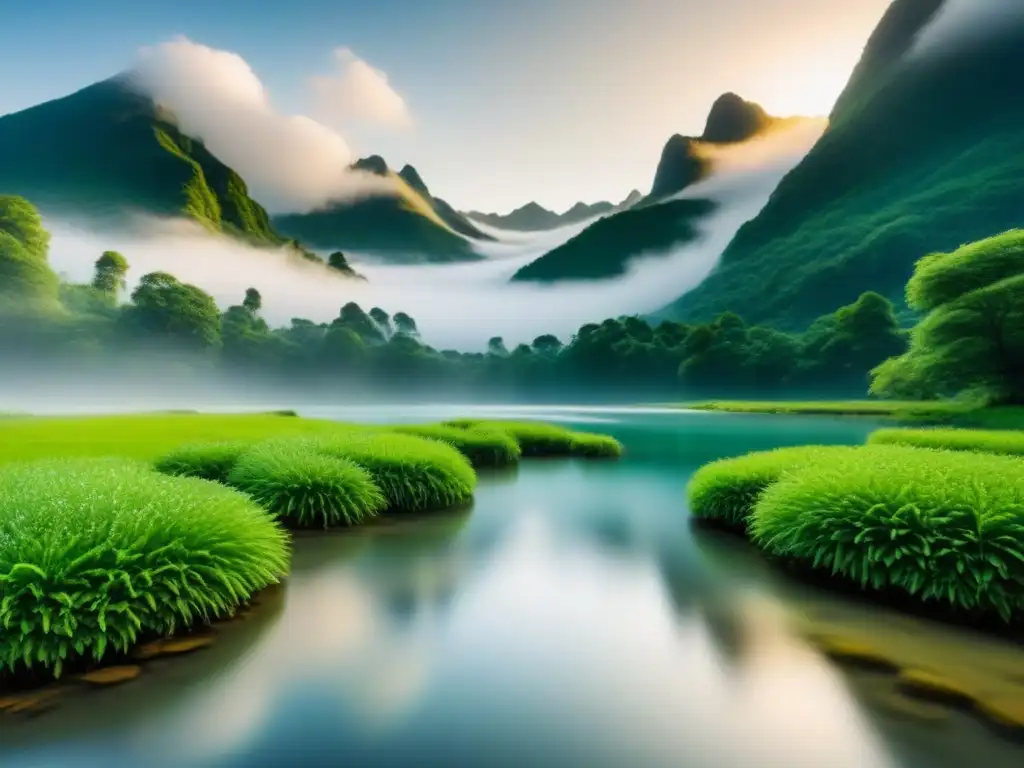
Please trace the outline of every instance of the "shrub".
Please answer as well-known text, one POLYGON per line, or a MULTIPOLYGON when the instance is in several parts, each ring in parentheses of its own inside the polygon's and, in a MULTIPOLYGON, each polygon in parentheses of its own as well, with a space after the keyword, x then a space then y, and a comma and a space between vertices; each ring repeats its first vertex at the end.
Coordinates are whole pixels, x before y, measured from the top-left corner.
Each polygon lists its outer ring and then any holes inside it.
POLYGON ((936 429, 882 429, 874 432, 869 436, 868 443, 876 445, 883 444, 942 449, 954 451, 971 451, 1009 455, 1024 455, 1024 431, 998 431, 958 429, 936 429))
POLYGON ((843 453, 855 449, 842 446, 797 446, 759 452, 712 462, 701 467, 693 476, 688 486, 689 507, 694 516, 731 528, 745 529, 758 499, 767 488, 793 471, 811 462, 828 461, 843 453))
POLYGON ((290 527, 304 528, 359 524, 377 516, 386 504, 385 498, 366 470, 350 461, 320 454, 300 444, 276 442, 257 447, 241 457, 228 478, 230 485, 248 494, 265 509, 290 527))
POLYGON ((895 446, 867 446, 837 456, 835 461, 814 463, 789 474, 766 490, 758 501, 750 526, 753 540, 769 554, 825 571, 869 589, 902 593, 923 601, 942 601, 972 615, 998 614, 1005 622, 1024 608, 1024 463, 1018 459, 978 453, 961 453, 895 446))
POLYGON ((485 427, 466 429, 440 425, 405 425, 392 428, 397 432, 447 443, 464 455, 475 468, 496 467, 508 466, 519 461, 522 452, 516 440, 506 433, 485 427))
POLYGON ((16 463, 0 468, 0 595, 0 672, 45 672, 59 677, 64 665, 75 660, 102 660, 110 651, 123 652, 143 637, 166 635, 196 623, 232 614, 238 605, 285 573, 289 558, 287 536, 255 503, 239 492, 200 479, 162 476, 143 464, 103 459, 16 463))
POLYGON ((157 471, 169 475, 195 477, 225 483, 232 470, 242 455, 251 448, 250 444, 242 442, 220 442, 216 443, 190 444, 179 447, 159 458, 154 464, 157 471))
POLYGON ((606 435, 584 432, 572 432, 571 455, 588 458, 618 458, 623 455, 624 449, 621 443, 614 438, 606 435))
POLYGON ((386 499, 388 512, 415 512, 442 509, 471 500, 476 481, 476 474, 466 458, 451 446, 436 441, 390 432, 364 432, 352 431, 333 435, 322 435, 303 441, 305 445, 323 455, 350 460, 367 470, 386 499))

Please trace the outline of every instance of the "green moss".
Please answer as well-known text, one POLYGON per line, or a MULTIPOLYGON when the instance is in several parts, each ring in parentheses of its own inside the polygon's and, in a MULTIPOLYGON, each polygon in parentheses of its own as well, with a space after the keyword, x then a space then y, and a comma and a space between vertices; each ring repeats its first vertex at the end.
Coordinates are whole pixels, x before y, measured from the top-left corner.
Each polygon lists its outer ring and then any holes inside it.
POLYGON ((574 456, 589 457, 621 455, 621 445, 612 438, 581 432, 576 432, 561 426, 540 422, 524 421, 465 419, 457 419, 444 422, 445 425, 462 429, 478 429, 497 430, 511 436, 519 444, 523 457, 567 457, 574 456))
POLYGON ((386 504, 384 496, 366 470, 350 461, 320 454, 301 443, 274 442, 255 447, 240 458, 227 479, 228 484, 247 494, 265 509, 290 527, 303 528, 358 525, 376 517, 386 504))
POLYGON ((142 638, 170 634, 197 623, 228 615, 255 592, 277 581, 287 569, 289 557, 286 535, 255 503, 236 491, 203 480, 162 476, 139 464, 110 459, 11 464, 0 469, 0 625, 0 672, 60 675, 63 667, 78 660, 99 661, 114 652, 124 652, 142 638))
POLYGON ((476 482, 476 474, 467 459, 454 448, 440 442, 397 433, 353 431, 334 435, 325 435, 303 441, 303 448, 315 451, 325 456, 349 460, 366 469, 386 498, 386 511, 398 513, 412 513, 448 508, 470 501, 476 482))
POLYGON ((702 466, 691 478, 687 489, 690 512, 696 517, 733 529, 744 530, 758 501, 767 488, 793 472, 811 463, 830 460, 836 456, 854 449, 842 446, 799 446, 783 448, 719 460, 702 466))
POLYGON ((899 593, 923 602, 941 603, 969 615, 998 616, 1007 621, 1024 609, 1024 462, 1012 457, 880 445, 858 448, 803 467, 781 478, 760 496, 750 523, 752 540, 769 554, 844 579, 868 590, 899 593))
POLYGON ((572 438, 570 448, 571 455, 588 458, 620 458, 624 452, 624 447, 620 442, 611 436, 577 431, 572 433, 572 438))
POLYGON ((869 444, 878 445, 886 444, 939 449, 954 451, 967 451, 1009 455, 1024 456, 1024 432, 1016 431, 974 430, 964 429, 884 429, 873 432, 868 439, 869 444))
POLYGON ((160 457, 153 465, 157 471, 167 475, 196 477, 217 482, 225 482, 241 456, 251 448, 250 444, 243 442, 223 442, 184 445, 160 457))
POLYGON ((389 428, 396 432, 439 441, 450 445, 464 455, 475 468, 502 467, 517 463, 522 453, 518 443, 509 435, 503 432, 484 428, 462 429, 440 425, 429 424, 427 425, 405 425, 389 428))

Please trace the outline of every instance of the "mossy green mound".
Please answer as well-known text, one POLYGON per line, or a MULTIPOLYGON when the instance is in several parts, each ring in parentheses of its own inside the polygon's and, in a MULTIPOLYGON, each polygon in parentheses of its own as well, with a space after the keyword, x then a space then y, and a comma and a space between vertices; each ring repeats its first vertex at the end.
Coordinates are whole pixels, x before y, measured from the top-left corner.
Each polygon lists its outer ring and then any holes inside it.
POLYGON ((376 517, 386 505, 385 497, 366 470, 350 461, 320 454, 301 444, 276 442, 254 448, 239 459, 227 479, 230 485, 246 494, 289 527, 304 528, 358 525, 376 517))
POLYGON ((477 481, 475 472, 467 459, 450 445, 414 436, 382 431, 352 431, 328 436, 322 435, 301 440, 302 447, 330 457, 349 460, 366 469, 386 499, 386 511, 399 513, 420 512, 448 508, 470 501, 477 481))
POLYGON ((924 602, 938 602, 969 615, 996 615, 1008 622, 1024 608, 1024 462, 1012 457, 895 446, 867 446, 810 464, 787 474, 765 491, 757 502, 750 526, 752 540, 769 554, 836 576, 874 591, 902 593, 924 602))
POLYGON ((391 428, 396 432, 439 441, 450 445, 465 456, 476 469, 507 466, 518 462, 522 454, 520 447, 514 438, 507 434, 498 430, 484 428, 464 429, 436 424, 425 425, 404 425, 391 428))
POLYGON ((971 451, 998 454, 1024 456, 1024 431, 1000 431, 957 429, 882 429, 874 432, 869 436, 868 443, 874 445, 898 445, 959 451, 971 451))
POLYGON ((0 593, 0 673, 60 674, 64 665, 80 659, 99 661, 112 652, 123 652, 145 636, 160 636, 230 614, 256 591, 276 582, 288 570, 289 552, 286 533, 252 501, 237 491, 201 479, 163 476, 140 464, 110 459, 49 461, 8 465, 0 469, 0 593))
POLYGON ((168 475, 194 477, 224 483, 240 458, 252 446, 243 442, 221 442, 215 443, 187 444, 168 453, 158 459, 153 465, 157 471, 168 475))
POLYGON ((759 499, 767 488, 792 472, 810 463, 829 460, 853 449, 845 446, 797 446, 759 452, 712 462, 701 467, 693 476, 687 488, 690 510, 694 516, 730 528, 745 529, 759 499))
POLYGON ((622 446, 612 438, 584 432, 576 432, 561 426, 540 422, 526 421, 466 419, 457 419, 444 422, 444 425, 464 429, 484 429, 500 431, 512 437, 519 444, 523 457, 608 456, 617 450, 616 455, 622 455, 622 446))

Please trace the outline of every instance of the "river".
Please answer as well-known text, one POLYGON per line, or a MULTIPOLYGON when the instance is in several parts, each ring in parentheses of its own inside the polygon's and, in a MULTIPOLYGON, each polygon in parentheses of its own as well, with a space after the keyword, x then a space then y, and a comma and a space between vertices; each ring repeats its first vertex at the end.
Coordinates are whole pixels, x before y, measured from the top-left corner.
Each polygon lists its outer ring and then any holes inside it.
MULTIPOLYGON (((930 663, 996 677, 1024 665, 1024 654, 1015 646, 798 584, 774 571, 738 538, 694 529, 688 521, 684 489, 691 472, 713 458, 781 445, 860 442, 875 425, 866 420, 603 409, 526 410, 521 413, 616 435, 629 451, 621 462, 526 461, 516 471, 482 475, 473 508, 354 532, 299 536, 291 577, 244 620, 224 625, 214 645, 190 655, 151 662, 138 680, 113 688, 76 693, 39 717, 0 717, 0 764, 6 768, 119 768, 293 766, 653 766, 821 768, 999 768, 1024 765, 1024 748, 998 736, 970 714, 897 699, 888 677, 843 671, 804 638, 810 629, 878 640, 930 663)), ((311 410, 310 415, 382 421, 431 420, 467 409, 311 410)))

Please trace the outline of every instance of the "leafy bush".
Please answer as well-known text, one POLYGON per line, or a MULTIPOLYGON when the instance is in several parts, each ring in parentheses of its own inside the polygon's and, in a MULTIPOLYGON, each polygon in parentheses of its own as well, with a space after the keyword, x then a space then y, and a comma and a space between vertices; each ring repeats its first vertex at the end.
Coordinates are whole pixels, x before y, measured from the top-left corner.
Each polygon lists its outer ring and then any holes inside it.
POLYGON ((216 443, 188 444, 169 452, 153 463, 158 472, 169 475, 195 477, 223 483, 227 482, 228 477, 241 456, 252 447, 248 444, 243 442, 220 442, 216 443))
POLYGON ((392 428, 396 432, 434 440, 449 444, 465 456, 475 468, 506 466, 518 462, 522 452, 516 440, 506 433, 496 430, 484 428, 464 429, 440 425, 405 425, 392 428))
POLYGON ((810 463, 830 460, 853 448, 841 446, 797 446, 759 452, 712 462, 701 467, 693 476, 688 486, 689 507, 694 516, 731 528, 745 529, 758 500, 767 488, 792 472, 810 463))
POLYGON ((621 443, 613 437, 605 435, 585 432, 573 432, 570 450, 572 455, 589 458, 618 458, 623 455, 624 449, 621 443))
POLYGON ((942 601, 971 615, 999 615, 1005 622, 1024 608, 1024 463, 1018 459, 978 453, 961 453, 895 446, 868 446, 849 451, 789 473, 763 493, 756 505, 750 527, 753 541, 772 555, 830 573, 869 589, 902 593, 923 601, 942 601))
POLYGON ((318 526, 356 525, 377 516, 387 503, 384 496, 366 470, 350 461, 319 454, 300 444, 273 442, 256 448, 241 456, 228 478, 230 485, 248 494, 265 509, 291 527, 306 528, 318 526))
POLYGON ((517 441, 524 457, 593 456, 592 451, 603 451, 600 456, 608 456, 613 449, 607 438, 589 433, 575 432, 564 427, 541 422, 523 421, 457 419, 444 422, 444 426, 450 426, 462 429, 481 429, 498 430, 509 435, 517 441), (596 437, 602 437, 603 441, 596 441, 596 437), (603 444, 598 447, 598 442, 603 444))
POLYGON ((1014 431, 951 429, 882 429, 874 432, 869 436, 868 442, 875 445, 884 444, 909 446, 957 451, 972 451, 999 454, 1024 456, 1024 432, 1014 431))
POLYGON ((167 477, 151 471, 146 465, 110 459, 102 460, 62 460, 15 464, 0 468, 0 595, 0 673, 41 672, 59 676, 65 664, 77 660, 102 660, 110 651, 123 652, 144 637, 166 635, 199 622, 229 615, 255 592, 275 582, 286 572, 289 559, 287 536, 256 504, 239 492, 200 479, 167 477))
POLYGON ((393 512, 417 512, 447 508, 470 500, 476 483, 476 474, 466 458, 451 446, 435 441, 397 433, 352 431, 333 435, 323 435, 301 442, 304 446, 326 456, 347 459, 366 469, 386 499, 386 510, 393 512))

